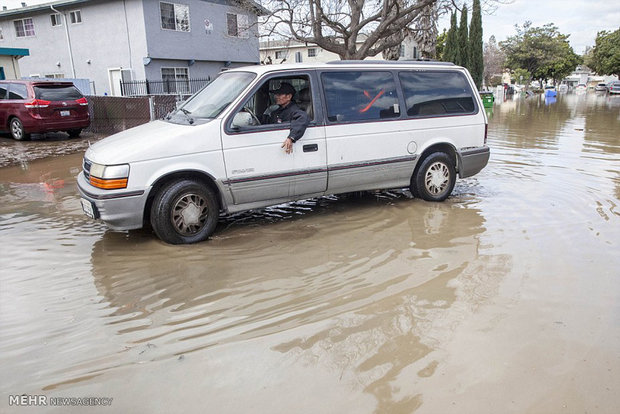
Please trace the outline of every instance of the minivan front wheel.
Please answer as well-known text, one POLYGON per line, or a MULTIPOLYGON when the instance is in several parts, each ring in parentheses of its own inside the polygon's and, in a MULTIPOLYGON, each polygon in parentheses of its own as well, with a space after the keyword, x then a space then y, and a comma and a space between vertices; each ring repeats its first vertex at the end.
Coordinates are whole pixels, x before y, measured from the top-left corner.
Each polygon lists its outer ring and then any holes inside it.
POLYGON ((411 190, 414 195, 428 201, 443 201, 450 195, 455 185, 456 179, 456 172, 454 164, 451 159, 446 153, 440 152, 434 152, 425 158, 412 179, 411 190))
POLYGON ((25 133, 24 128, 22 122, 17 118, 15 117, 10 120, 9 127, 11 134, 14 139, 19 141, 23 140, 27 140, 29 138, 29 134, 25 133))
POLYGON ((183 179, 171 183, 162 188, 153 200, 150 219, 152 227, 158 237, 165 242, 172 244, 189 244, 206 240, 214 231, 218 221, 219 211, 216 195, 209 187, 197 181, 189 179, 183 179))

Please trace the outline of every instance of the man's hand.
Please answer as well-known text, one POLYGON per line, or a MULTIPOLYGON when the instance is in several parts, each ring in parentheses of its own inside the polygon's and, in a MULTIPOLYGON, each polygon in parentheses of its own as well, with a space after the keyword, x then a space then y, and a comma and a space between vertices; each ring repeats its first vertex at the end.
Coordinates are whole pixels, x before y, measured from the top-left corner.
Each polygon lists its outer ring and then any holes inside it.
POLYGON ((281 147, 281 148, 285 148, 285 152, 288 154, 292 153, 293 151, 293 141, 289 136, 283 143, 281 147))

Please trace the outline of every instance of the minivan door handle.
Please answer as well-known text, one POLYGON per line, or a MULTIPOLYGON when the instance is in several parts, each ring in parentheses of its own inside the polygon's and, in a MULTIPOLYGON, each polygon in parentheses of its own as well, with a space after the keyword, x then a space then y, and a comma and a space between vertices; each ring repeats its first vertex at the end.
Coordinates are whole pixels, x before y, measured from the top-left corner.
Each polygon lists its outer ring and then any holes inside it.
POLYGON ((306 144, 308 145, 303 145, 303 152, 314 152, 318 151, 318 144, 306 144))

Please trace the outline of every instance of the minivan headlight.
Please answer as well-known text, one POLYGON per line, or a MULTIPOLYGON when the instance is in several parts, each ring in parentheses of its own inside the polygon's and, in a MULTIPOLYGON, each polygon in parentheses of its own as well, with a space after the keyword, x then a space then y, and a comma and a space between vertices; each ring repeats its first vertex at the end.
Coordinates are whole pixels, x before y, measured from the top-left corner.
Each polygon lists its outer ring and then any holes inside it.
POLYGON ((127 187, 129 172, 129 164, 113 165, 110 166, 93 163, 91 163, 89 181, 92 186, 104 189, 121 189, 127 187))

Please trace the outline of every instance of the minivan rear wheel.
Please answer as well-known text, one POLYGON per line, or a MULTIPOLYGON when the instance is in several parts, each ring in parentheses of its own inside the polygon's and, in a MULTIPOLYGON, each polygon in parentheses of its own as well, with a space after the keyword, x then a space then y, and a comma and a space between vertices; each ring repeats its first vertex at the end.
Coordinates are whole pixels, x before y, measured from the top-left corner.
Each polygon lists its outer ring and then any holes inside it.
POLYGON ((66 131, 69 135, 71 138, 75 138, 79 137, 82 131, 82 129, 80 128, 76 129, 73 129, 66 131))
POLYGON ((420 166, 412 178, 411 186, 411 190, 414 195, 428 201, 443 201, 450 195, 455 185, 456 179, 456 170, 451 158, 445 152, 434 152, 425 158, 420 166))
POLYGON ((187 244, 196 243, 207 239, 214 232, 219 216, 219 209, 216 196, 210 188, 200 182, 189 179, 183 179, 172 182, 161 189, 153 200, 150 219, 152 227, 156 234, 162 241, 172 244, 187 244))
POLYGON ((14 117, 10 120, 9 127, 12 137, 16 140, 20 141, 29 139, 30 134, 25 133, 23 125, 19 118, 14 117))

